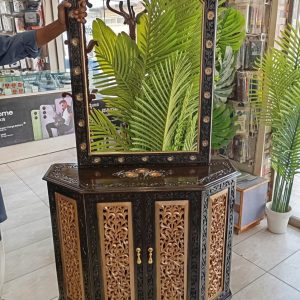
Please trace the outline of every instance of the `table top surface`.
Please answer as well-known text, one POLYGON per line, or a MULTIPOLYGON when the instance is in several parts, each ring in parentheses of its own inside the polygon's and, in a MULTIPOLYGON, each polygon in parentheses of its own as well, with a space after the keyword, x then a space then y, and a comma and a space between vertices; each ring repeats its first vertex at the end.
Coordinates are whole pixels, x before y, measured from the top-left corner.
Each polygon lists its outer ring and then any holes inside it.
POLYGON ((270 181, 269 180, 262 177, 255 177, 248 180, 246 179, 242 181, 238 181, 237 184, 237 189, 240 190, 245 191, 261 185, 266 184, 270 181))
POLYGON ((71 188, 83 193, 119 191, 131 189, 131 190, 144 191, 148 189, 155 190, 174 189, 183 190, 187 188, 190 190, 200 190, 224 180, 232 178, 235 179, 238 174, 229 161, 221 160, 213 160, 209 166, 135 166, 124 166, 100 168, 80 168, 75 164, 58 164, 52 165, 44 177, 46 181, 63 187, 71 188))

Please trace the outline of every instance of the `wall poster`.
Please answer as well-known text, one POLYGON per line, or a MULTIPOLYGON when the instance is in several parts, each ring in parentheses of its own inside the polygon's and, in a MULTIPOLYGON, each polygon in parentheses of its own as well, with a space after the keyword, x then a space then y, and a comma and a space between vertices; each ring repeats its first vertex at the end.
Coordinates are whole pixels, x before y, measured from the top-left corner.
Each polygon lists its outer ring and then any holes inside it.
POLYGON ((0 99, 0 147, 8 146, 32 141, 46 139, 58 136, 74 133, 73 111, 72 100, 69 96, 62 99, 61 92, 56 93, 19 97, 8 99, 0 99))

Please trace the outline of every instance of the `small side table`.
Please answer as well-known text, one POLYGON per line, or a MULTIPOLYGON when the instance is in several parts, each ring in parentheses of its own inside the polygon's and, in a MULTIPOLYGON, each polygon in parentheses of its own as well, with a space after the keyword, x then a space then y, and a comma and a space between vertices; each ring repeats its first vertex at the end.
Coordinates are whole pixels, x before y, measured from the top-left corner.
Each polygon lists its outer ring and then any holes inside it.
POLYGON ((265 178, 253 176, 249 174, 249 176, 244 176, 242 180, 237 182, 237 189, 235 205, 234 210, 234 222, 235 232, 238 234, 247 230, 259 224, 264 218, 266 199, 267 199, 268 183, 269 181, 265 178))

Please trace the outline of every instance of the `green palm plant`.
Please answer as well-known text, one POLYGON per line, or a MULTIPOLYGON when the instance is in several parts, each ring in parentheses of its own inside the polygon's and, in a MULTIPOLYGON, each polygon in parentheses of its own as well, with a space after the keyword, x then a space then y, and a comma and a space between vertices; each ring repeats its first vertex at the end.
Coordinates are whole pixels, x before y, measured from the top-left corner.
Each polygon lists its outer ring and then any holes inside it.
POLYGON ((203 4, 198 0, 187 1, 183 0, 174 1, 168 0, 143 0, 146 12, 139 17, 137 29, 137 41, 132 40, 126 33, 116 34, 99 19, 93 22, 93 37, 97 44, 95 50, 99 72, 94 78, 96 86, 102 96, 108 110, 107 114, 93 110, 90 114, 90 123, 91 151, 167 151, 194 150, 197 139, 198 115, 198 100, 201 57, 201 24, 203 4), (114 125, 117 123, 126 124, 121 126, 114 125))
POLYGON ((237 116, 234 113, 233 109, 225 104, 221 103, 214 109, 213 114, 213 119, 214 121, 213 126, 213 130, 212 149, 218 150, 223 147, 228 145, 235 135, 238 127, 234 124, 237 120, 237 116))
POLYGON ((234 88, 234 83, 236 71, 236 61, 239 50, 245 38, 245 20, 243 15, 237 10, 233 8, 224 6, 225 0, 219 1, 218 14, 217 40, 216 45, 216 61, 214 85, 214 104, 213 115, 212 138, 212 147, 214 150, 218 150, 228 145, 230 141, 235 135, 237 128, 234 124, 236 118, 232 109, 226 103, 234 88))
POLYGON ((272 130, 272 166, 276 173, 276 177, 274 185, 272 207, 272 211, 284 213, 289 211, 289 205, 294 178, 295 174, 299 173, 300 167, 300 30, 298 25, 295 29, 290 25, 288 25, 278 42, 281 49, 274 49, 270 50, 263 60, 258 78, 257 89, 252 96, 253 105, 257 110, 258 118, 265 124, 271 126, 272 130))

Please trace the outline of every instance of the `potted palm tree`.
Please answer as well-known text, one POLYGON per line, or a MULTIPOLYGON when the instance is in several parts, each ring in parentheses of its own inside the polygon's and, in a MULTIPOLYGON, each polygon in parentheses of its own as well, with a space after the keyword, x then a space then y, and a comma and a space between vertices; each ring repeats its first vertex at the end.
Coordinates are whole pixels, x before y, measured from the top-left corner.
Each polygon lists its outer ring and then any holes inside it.
POLYGON ((300 30, 298 25, 296 29, 290 25, 282 32, 282 36, 277 42, 279 49, 273 48, 266 54, 260 67, 256 90, 253 94, 253 102, 258 112, 259 119, 272 128, 272 152, 271 156, 272 166, 276 175, 274 185, 272 202, 266 204, 266 211, 269 230, 274 233, 283 233, 286 231, 288 222, 292 213, 290 205, 291 193, 295 175, 300 171, 300 30))

